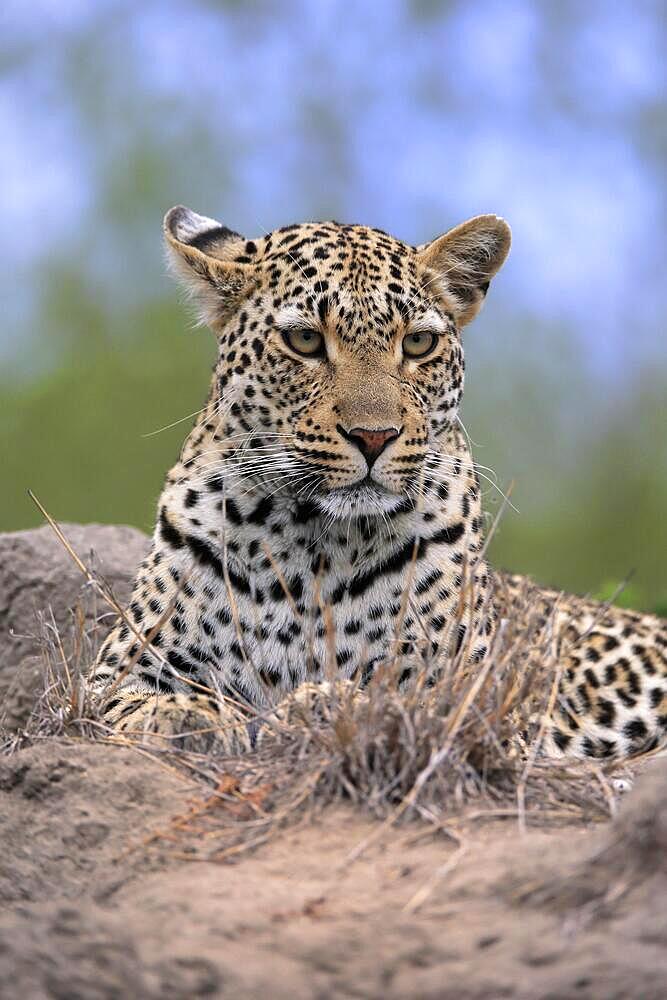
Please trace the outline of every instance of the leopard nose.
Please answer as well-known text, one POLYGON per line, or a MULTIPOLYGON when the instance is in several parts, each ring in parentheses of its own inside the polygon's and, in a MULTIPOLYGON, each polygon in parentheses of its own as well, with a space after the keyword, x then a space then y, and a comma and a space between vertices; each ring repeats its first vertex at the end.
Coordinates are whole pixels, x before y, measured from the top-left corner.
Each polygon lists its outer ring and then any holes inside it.
POLYGON ((382 429, 373 429, 358 427, 353 428, 349 431, 345 431, 339 424, 337 428, 342 435, 359 449, 365 458, 370 469, 379 456, 389 443, 399 437, 402 428, 391 427, 382 429))

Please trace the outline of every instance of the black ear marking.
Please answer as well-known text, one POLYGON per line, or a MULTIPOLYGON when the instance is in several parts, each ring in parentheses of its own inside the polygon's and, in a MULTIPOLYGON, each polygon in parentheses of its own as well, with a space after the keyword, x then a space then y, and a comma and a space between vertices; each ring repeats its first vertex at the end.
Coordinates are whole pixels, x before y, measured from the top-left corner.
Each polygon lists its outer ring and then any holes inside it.
POLYGON ((171 209, 165 216, 163 224, 164 232, 168 242, 192 248, 205 252, 214 244, 218 243, 223 244, 228 241, 236 241, 240 244, 246 242, 244 237, 240 234, 223 225, 216 220, 199 214, 184 206, 180 205, 171 209))
POLYGON ((257 267, 242 253, 248 241, 244 237, 213 219, 198 214, 183 206, 176 206, 166 214, 163 225, 170 267, 175 275, 185 286, 197 304, 201 321, 210 325, 222 322, 256 284, 258 277, 257 267))
POLYGON ((207 231, 201 232, 188 241, 188 245, 204 252, 214 243, 231 239, 235 239, 240 240, 244 238, 241 235, 225 226, 221 225, 207 231))

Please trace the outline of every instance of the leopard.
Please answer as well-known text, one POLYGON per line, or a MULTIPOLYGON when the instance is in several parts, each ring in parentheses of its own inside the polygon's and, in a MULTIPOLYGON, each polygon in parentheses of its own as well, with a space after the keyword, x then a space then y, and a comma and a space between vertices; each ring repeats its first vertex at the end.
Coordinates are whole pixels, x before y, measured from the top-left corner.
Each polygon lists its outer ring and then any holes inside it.
POLYGON ((332 221, 291 224, 252 239, 181 205, 167 212, 163 226, 168 265, 192 301, 199 321, 215 334, 217 349, 209 392, 159 497, 151 549, 137 572, 129 605, 99 649, 92 680, 103 701, 103 718, 113 733, 168 739, 205 748, 225 734, 224 746, 248 749, 257 737, 257 720, 305 690, 331 697, 336 684, 353 686, 361 694, 378 671, 392 667, 399 687, 425 671, 428 684, 463 647, 470 669, 481 669, 507 621, 521 632, 528 607, 552 628, 559 673, 558 691, 544 727, 544 753, 554 757, 620 759, 660 746, 667 733, 667 622, 656 617, 561 593, 489 566, 479 472, 460 415, 464 383, 463 329, 475 318, 511 248, 508 222, 493 214, 478 215, 424 244, 410 245, 376 228, 332 221))

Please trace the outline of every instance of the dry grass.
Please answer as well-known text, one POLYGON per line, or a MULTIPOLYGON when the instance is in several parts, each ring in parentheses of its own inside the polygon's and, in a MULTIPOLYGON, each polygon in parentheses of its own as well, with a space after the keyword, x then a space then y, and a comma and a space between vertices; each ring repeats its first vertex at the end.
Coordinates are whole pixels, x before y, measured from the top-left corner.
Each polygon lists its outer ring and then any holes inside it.
MULTIPOLYGON (((472 634, 458 654, 440 663, 440 676, 431 687, 422 683, 429 670, 416 671, 418 679, 399 691, 396 682, 406 663, 398 656, 375 676, 360 696, 351 685, 334 687, 326 694, 294 703, 278 722, 263 719, 262 737, 253 753, 235 757, 187 752, 166 741, 162 748, 146 747, 126 736, 113 736, 103 722, 86 680, 101 628, 86 629, 83 608, 73 610, 67 634, 61 635, 45 615, 39 621, 45 686, 24 733, 6 736, 5 750, 9 752, 26 742, 58 735, 80 740, 109 739, 155 756, 165 767, 185 770, 201 784, 202 795, 173 820, 173 824, 137 846, 166 845, 187 857, 223 859, 268 839, 276 830, 334 802, 350 802, 383 821, 377 832, 396 822, 417 819, 456 838, 462 824, 486 818, 510 818, 520 824, 556 824, 605 819, 614 811, 615 801, 607 776, 611 766, 559 764, 540 758, 541 721, 556 695, 558 681, 552 624, 528 605, 520 611, 521 633, 506 622, 483 666, 471 667, 468 655, 472 634)), ((117 613, 118 605, 108 587, 73 554, 85 575, 87 600, 100 598, 117 613)))

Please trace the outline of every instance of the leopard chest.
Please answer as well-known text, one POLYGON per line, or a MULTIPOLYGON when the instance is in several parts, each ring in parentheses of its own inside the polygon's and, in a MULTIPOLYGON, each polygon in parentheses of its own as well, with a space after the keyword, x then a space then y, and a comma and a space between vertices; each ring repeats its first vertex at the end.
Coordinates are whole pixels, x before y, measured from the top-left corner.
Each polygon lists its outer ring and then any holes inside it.
POLYGON ((166 656, 176 667, 259 702, 308 680, 357 675, 366 679, 377 663, 391 655, 429 652, 431 656, 446 646, 461 582, 459 559, 452 560, 463 540, 460 533, 442 530, 423 540, 409 533, 404 539, 370 545, 368 554, 351 561, 349 547, 343 544, 325 549, 300 542, 300 535, 284 536, 281 551, 273 555, 268 546, 234 543, 235 551, 219 550, 204 540, 189 536, 172 560, 181 581, 187 580, 174 600, 174 613, 165 626, 166 656))

